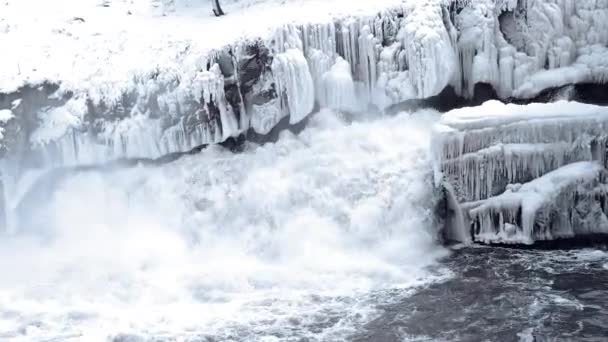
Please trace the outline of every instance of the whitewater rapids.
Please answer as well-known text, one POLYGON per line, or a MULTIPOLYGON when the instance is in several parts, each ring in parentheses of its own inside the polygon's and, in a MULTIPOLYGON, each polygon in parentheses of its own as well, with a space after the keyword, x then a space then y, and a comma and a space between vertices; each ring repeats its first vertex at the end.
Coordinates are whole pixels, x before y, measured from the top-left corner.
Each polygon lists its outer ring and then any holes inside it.
POLYGON ((437 201, 429 152, 431 127, 440 115, 432 111, 348 122, 338 113, 324 111, 314 116, 306 129, 298 135, 284 132, 277 143, 262 145, 247 144, 244 152, 235 154, 220 147, 211 147, 196 155, 185 157, 169 164, 98 170, 74 171, 60 177, 40 177, 37 183, 49 183, 31 191, 20 207, 17 233, 0 237, 0 339, 17 341, 66 340, 98 341, 189 340, 342 340, 353 334, 357 328, 376 317, 378 302, 390 301, 390 291, 405 291, 449 276, 448 272, 429 267, 448 252, 436 243, 437 228, 433 211, 437 201))

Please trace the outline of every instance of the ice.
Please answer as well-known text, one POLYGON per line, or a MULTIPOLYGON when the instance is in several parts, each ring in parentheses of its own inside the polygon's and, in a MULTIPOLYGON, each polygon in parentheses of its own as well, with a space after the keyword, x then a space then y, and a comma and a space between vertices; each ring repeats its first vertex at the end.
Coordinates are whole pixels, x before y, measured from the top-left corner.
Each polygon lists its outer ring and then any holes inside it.
POLYGON ((322 80, 322 94, 320 98, 320 102, 323 107, 336 110, 349 111, 357 111, 362 107, 359 102, 355 90, 355 85, 350 71, 351 67, 345 60, 338 56, 332 68, 324 74, 322 80))
POLYGON ((606 207, 608 196, 607 172, 603 165, 593 162, 580 162, 565 166, 514 189, 509 189, 503 194, 478 203, 466 204, 473 226, 475 240, 486 243, 518 243, 531 244, 535 241, 571 237, 583 234, 608 233, 608 220, 606 207))
MULTIPOLYGON (((40 150, 44 156, 47 165, 67 166, 100 164, 119 159, 142 158, 155 159, 171 153, 186 152, 198 146, 220 142, 243 131, 235 117, 233 108, 227 103, 224 91, 224 78, 217 63, 212 65, 210 70, 196 73, 186 80, 182 80, 179 86, 167 90, 157 101, 158 106, 166 110, 160 118, 154 117, 145 104, 157 87, 148 85, 149 89, 141 91, 141 95, 129 113, 122 113, 125 117, 117 119, 110 117, 102 121, 84 118, 87 111, 87 96, 76 95, 60 107, 45 108, 38 113, 39 123, 29 139, 35 152, 40 150), (186 115, 188 111, 196 113, 190 116, 186 115)), ((118 108, 123 111, 121 103, 117 103, 118 108)))
POLYGON ((30 140, 33 146, 42 146, 50 142, 58 140, 73 130, 79 127, 83 119, 82 117, 86 110, 85 98, 73 98, 69 102, 63 106, 55 108, 48 108, 38 113, 38 119, 41 121, 37 130, 31 135, 30 140))
POLYGON ((451 81, 456 70, 457 61, 454 51, 455 51, 450 34, 444 23, 444 14, 440 2, 424 0, 415 6, 412 1, 407 4, 412 7, 408 15, 403 19, 398 36, 404 48, 405 58, 410 74, 410 81, 415 90, 418 98, 425 98, 433 96, 442 91, 451 81))
POLYGON ((289 109, 290 117, 290 123, 294 124, 299 122, 313 111, 315 100, 315 92, 313 80, 306 60, 301 50, 292 48, 275 56, 273 63, 273 72, 281 101, 281 107, 289 109), (285 96, 281 95, 284 90, 285 96))
POLYGON ((275 126, 284 116, 284 113, 281 109, 279 105, 278 100, 275 100, 263 105, 253 105, 251 112, 251 126, 254 130, 256 132, 260 134, 268 134, 275 126))
MULTIPOLYGON (((230 2, 225 9, 230 15, 217 18, 210 15, 210 7, 191 0, 179 0, 164 2, 107 0, 103 7, 94 1, 59 0, 50 5, 32 6, 34 0, 6 1, 0 14, 0 36, 7 47, 0 70, 0 92, 18 100, 26 86, 51 92, 39 107, 20 106, 32 111, 6 125, 16 132, 29 132, 25 140, 30 146, 5 146, 19 165, 35 165, 40 168, 102 164, 120 159, 154 159, 222 142, 251 130, 266 135, 285 117, 292 124, 301 122, 315 110, 325 108, 355 113, 373 108, 380 111, 408 100, 434 97, 450 86, 462 97, 473 97, 477 83, 490 84, 501 98, 533 98, 545 89, 581 83, 605 83, 608 79, 608 5, 605 1, 541 0, 519 1, 381 0, 373 4, 363 0, 299 1, 258 0, 230 2)), ((561 102, 552 106, 522 108, 491 103, 465 114, 457 111, 445 115, 435 145, 437 184, 446 179, 453 184, 453 195, 460 202, 477 201, 502 194, 510 183, 526 183, 566 164, 593 159, 605 164, 607 118, 604 110, 561 102)), ((12 110, 12 104, 2 103, 0 109, 12 110)))
MULTIPOLYGON (((490 101, 480 106, 454 110, 445 114, 435 129, 433 148, 436 161, 435 169, 436 185, 447 183, 452 194, 460 204, 464 223, 455 217, 452 224, 455 230, 462 224, 470 228, 476 241, 491 243, 531 243, 535 241, 604 231, 602 215, 596 209, 604 195, 604 171, 597 173, 606 166, 608 133, 608 108, 599 106, 563 101, 546 104, 517 105, 490 101), (558 208, 565 213, 570 213, 572 207, 577 207, 579 216, 572 214, 570 220, 552 221, 556 212, 553 208, 558 208), (532 198, 541 199, 543 211, 532 205, 532 198), (542 193, 536 188, 546 186, 547 193, 542 193), (522 196, 533 191, 535 196, 522 196), (597 229, 589 228, 595 224, 597 229)), ((459 209, 452 209, 460 216, 459 209)))

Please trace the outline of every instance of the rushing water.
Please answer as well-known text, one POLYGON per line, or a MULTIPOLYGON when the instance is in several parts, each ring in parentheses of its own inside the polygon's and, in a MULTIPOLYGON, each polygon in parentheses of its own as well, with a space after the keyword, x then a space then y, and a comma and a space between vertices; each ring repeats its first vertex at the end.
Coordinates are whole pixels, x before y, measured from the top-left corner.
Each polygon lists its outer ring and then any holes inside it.
POLYGON ((405 296, 381 307, 382 313, 353 337, 353 341, 520 341, 606 341, 608 337, 608 252, 606 248, 594 249, 539 251, 481 247, 457 250, 449 257, 444 259, 441 264, 453 271, 453 277, 447 281, 431 285, 409 296, 405 296))
POLYGON ((276 144, 248 145, 237 155, 217 146, 168 164, 97 170, 25 174, 16 190, 20 204, 12 214, 16 233, 0 237, 0 341, 18 341, 388 341, 603 341, 608 335, 608 254, 605 250, 542 251, 493 248, 465 248, 449 251, 436 243, 435 201, 429 155, 430 129, 439 114, 428 112, 348 122, 331 111, 317 114, 306 130, 297 136, 285 132, 276 144))
POLYGON ((343 340, 380 314, 377 304, 391 302, 394 293, 410 293, 412 288, 449 277, 447 268, 429 268, 448 252, 436 243, 436 224, 433 213, 436 200, 428 151, 431 126, 438 114, 429 112, 348 123, 335 113, 326 111, 317 114, 306 130, 297 136, 286 132, 276 144, 249 145, 238 155, 217 146, 166 165, 56 173, 24 177, 31 186, 24 193, 16 214, 16 235, 0 237, 0 340, 31 341, 67 340, 92 341, 112 339, 137 342, 142 339, 169 340, 343 340))

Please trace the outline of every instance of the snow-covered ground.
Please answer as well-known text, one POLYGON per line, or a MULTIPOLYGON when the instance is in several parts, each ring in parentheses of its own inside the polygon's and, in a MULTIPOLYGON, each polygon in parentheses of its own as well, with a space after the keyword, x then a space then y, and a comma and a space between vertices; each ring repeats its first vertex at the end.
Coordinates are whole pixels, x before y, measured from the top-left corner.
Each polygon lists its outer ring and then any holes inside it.
MULTIPOLYGON (((229 15, 217 18, 212 15, 210 0, 64 0, 49 1, 31 0, 4 0, 0 5, 0 39, 3 49, 0 71, 0 92, 10 92, 25 84, 39 84, 44 81, 62 82, 67 90, 81 89, 119 92, 129 88, 132 78, 151 74, 158 69, 182 75, 194 73, 206 63, 209 52, 245 38, 270 38, 272 30, 289 23, 313 24, 350 16, 371 16, 398 6, 420 9, 411 23, 421 35, 441 49, 453 49, 456 53, 452 58, 461 58, 462 70, 458 71, 457 62, 446 60, 446 53, 429 54, 423 65, 411 65, 413 72, 427 70, 433 63, 448 63, 447 75, 433 74, 432 77, 464 77, 464 93, 471 92, 475 82, 488 82, 495 85, 502 95, 533 96, 543 89, 575 82, 604 82, 608 80, 608 5, 605 1, 587 0, 535 0, 519 6, 523 11, 515 10, 518 1, 506 0, 451 1, 447 0, 250 0, 225 1, 225 10, 229 15), (434 26, 444 26, 441 16, 424 15, 433 12, 426 9, 451 2, 466 4, 465 9, 454 17, 455 27, 445 27, 449 34, 442 37, 431 37, 439 32, 434 26)), ((389 82, 395 76, 382 78, 382 66, 378 65, 378 82, 389 82)), ((426 97, 441 90, 427 84, 426 97)), ((407 89, 388 85, 390 91, 407 93, 407 89)))
POLYGON ((363 0, 252 0, 225 2, 224 9, 229 15, 218 18, 212 15, 211 1, 206 0, 175 0, 173 6, 163 6, 162 1, 146 0, 5 0, 0 3, 0 43, 3 47, 0 69, 0 92, 10 92, 27 83, 38 84, 44 81, 63 82, 66 89, 101 88, 117 92, 124 91, 133 77, 148 74, 159 68, 181 74, 194 73, 206 63, 210 51, 236 42, 241 39, 270 38, 273 30, 287 23, 322 23, 334 18, 350 15, 372 15, 381 10, 401 4, 403 0, 381 0, 372 2, 363 0))

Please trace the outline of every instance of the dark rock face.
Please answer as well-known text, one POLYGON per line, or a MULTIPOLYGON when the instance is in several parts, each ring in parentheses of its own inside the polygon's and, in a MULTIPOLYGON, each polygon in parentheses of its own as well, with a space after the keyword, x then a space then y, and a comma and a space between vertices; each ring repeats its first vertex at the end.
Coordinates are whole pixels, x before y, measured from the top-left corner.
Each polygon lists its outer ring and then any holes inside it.
POLYGON ((573 100, 585 103, 605 105, 608 105, 608 83, 600 84, 586 83, 574 85, 575 94, 574 95, 573 100))

